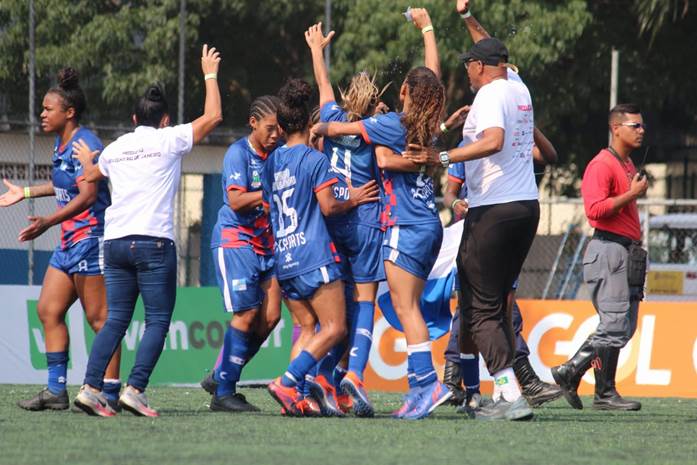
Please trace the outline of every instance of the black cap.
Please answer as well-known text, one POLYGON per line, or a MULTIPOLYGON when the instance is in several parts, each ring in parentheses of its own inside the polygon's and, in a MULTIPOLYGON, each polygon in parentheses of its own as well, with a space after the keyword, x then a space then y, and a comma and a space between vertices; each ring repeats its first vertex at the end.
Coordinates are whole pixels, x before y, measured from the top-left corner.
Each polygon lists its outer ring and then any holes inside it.
POLYGON ((508 50, 502 42, 495 38, 485 38, 474 44, 469 51, 461 55, 461 60, 466 63, 470 61, 481 61, 486 65, 495 66, 502 62, 508 62, 508 50))

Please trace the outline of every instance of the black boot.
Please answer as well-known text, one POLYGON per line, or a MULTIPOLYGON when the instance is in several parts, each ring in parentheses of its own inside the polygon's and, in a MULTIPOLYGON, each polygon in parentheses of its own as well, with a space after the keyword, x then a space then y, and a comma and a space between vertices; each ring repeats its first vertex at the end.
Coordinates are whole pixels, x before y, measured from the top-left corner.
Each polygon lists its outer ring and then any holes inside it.
POLYGON ((593 404, 593 408, 601 410, 613 410, 636 411, 641 409, 641 402, 624 399, 617 391, 615 385, 615 379, 620 349, 613 347, 598 347, 596 350, 598 358, 594 365, 595 383, 595 395, 593 404))
POLYGON ((568 403, 575 409, 583 409, 583 404, 577 393, 578 387, 583 376, 590 366, 595 356, 595 350, 590 344, 589 340, 586 340, 572 358, 565 363, 551 369, 554 380, 561 388, 564 396, 568 403))
POLYGON ((517 379, 520 385, 523 394, 532 407, 538 407, 547 402, 557 399, 563 395, 562 389, 558 386, 541 381, 534 371, 529 361, 528 357, 520 357, 514 361, 513 368, 517 379))
POLYGON ((448 403, 455 405, 460 405, 464 401, 466 394, 462 388, 461 379, 461 369, 460 364, 446 359, 446 363, 444 369, 443 382, 453 394, 448 403))

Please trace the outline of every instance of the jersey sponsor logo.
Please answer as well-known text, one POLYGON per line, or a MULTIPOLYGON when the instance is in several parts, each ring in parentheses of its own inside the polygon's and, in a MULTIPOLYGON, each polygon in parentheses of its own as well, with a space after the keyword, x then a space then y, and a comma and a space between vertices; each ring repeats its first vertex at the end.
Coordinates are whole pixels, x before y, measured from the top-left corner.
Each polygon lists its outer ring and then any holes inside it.
POLYGON ((433 199, 433 184, 431 179, 424 174, 420 174, 416 180, 416 187, 411 189, 411 193, 413 198, 418 200, 427 201, 427 207, 432 210, 435 210, 435 204, 432 199, 433 199))
MULTIPOLYGON (((303 231, 299 233, 291 234, 289 236, 277 239, 275 243, 277 252, 286 252, 296 247, 307 244, 305 236, 303 231)), ((291 255, 289 254, 285 256, 287 260, 287 257, 291 255)))
POLYGON ((518 105, 518 110, 528 112, 533 110, 533 109, 532 105, 528 104, 529 105, 518 105))
POLYGON ((272 187, 273 191, 280 191, 296 184, 296 180, 295 176, 291 175, 290 171, 291 170, 287 169, 282 171, 274 173, 274 181, 272 187))
POLYGON ((67 189, 60 188, 54 186, 55 198, 56 196, 57 201, 62 202, 68 202, 71 200, 70 195, 67 189))

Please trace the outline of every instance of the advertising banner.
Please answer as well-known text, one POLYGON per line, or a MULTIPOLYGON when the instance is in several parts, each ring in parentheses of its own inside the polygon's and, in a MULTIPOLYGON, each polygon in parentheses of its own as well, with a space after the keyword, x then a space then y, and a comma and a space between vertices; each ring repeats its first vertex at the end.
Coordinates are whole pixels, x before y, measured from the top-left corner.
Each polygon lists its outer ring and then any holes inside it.
MULTIPOLYGON (((697 303, 642 302, 637 330, 631 341, 621 352, 617 377, 618 389, 626 396, 697 397, 697 303)), ((216 288, 183 288, 178 290, 176 307, 163 353, 152 378, 152 384, 196 384, 213 365, 219 353, 229 316, 223 312, 219 292, 216 288)), ((531 350, 530 361, 541 379, 552 383, 550 368, 567 360, 594 329, 598 319, 590 301, 554 301, 518 300, 524 319, 523 333, 531 350)), ((36 310, 40 287, 0 286, 0 297, 3 303, 0 328, 0 383, 41 384, 46 383, 46 368, 44 335, 36 310)), ((367 387, 372 390, 389 391, 406 391, 406 341, 403 334, 391 327, 378 308, 375 319, 374 341, 366 374, 367 387)), ((258 354, 243 372, 243 382, 267 381, 281 374, 287 367, 291 344, 292 320, 284 307, 281 321, 258 354)), ((71 307, 66 320, 71 337, 68 383, 81 384, 94 334, 85 319, 80 304, 71 307)), ((126 379, 145 328, 142 307, 139 303, 122 345, 122 378, 126 379)), ((449 333, 433 342, 434 364, 441 373, 449 333)), ((593 390, 593 377, 591 369, 583 379, 580 389, 581 394, 591 394, 593 390)), ((491 378, 480 358, 480 372, 485 393, 491 390, 491 378)))

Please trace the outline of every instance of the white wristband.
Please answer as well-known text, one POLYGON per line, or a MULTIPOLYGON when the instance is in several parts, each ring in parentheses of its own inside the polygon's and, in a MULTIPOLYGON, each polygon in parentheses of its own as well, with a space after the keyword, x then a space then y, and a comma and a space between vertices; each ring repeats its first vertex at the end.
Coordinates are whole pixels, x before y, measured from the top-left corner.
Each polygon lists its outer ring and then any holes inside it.
POLYGON ((445 122, 442 122, 440 125, 440 129, 442 134, 446 134, 449 130, 446 125, 445 122))
POLYGON ((204 75, 204 80, 215 79, 217 79, 217 74, 215 73, 209 73, 204 75))
POLYGON ((471 12, 469 10, 464 13, 460 14, 460 15, 462 19, 466 19, 472 16, 471 12))

